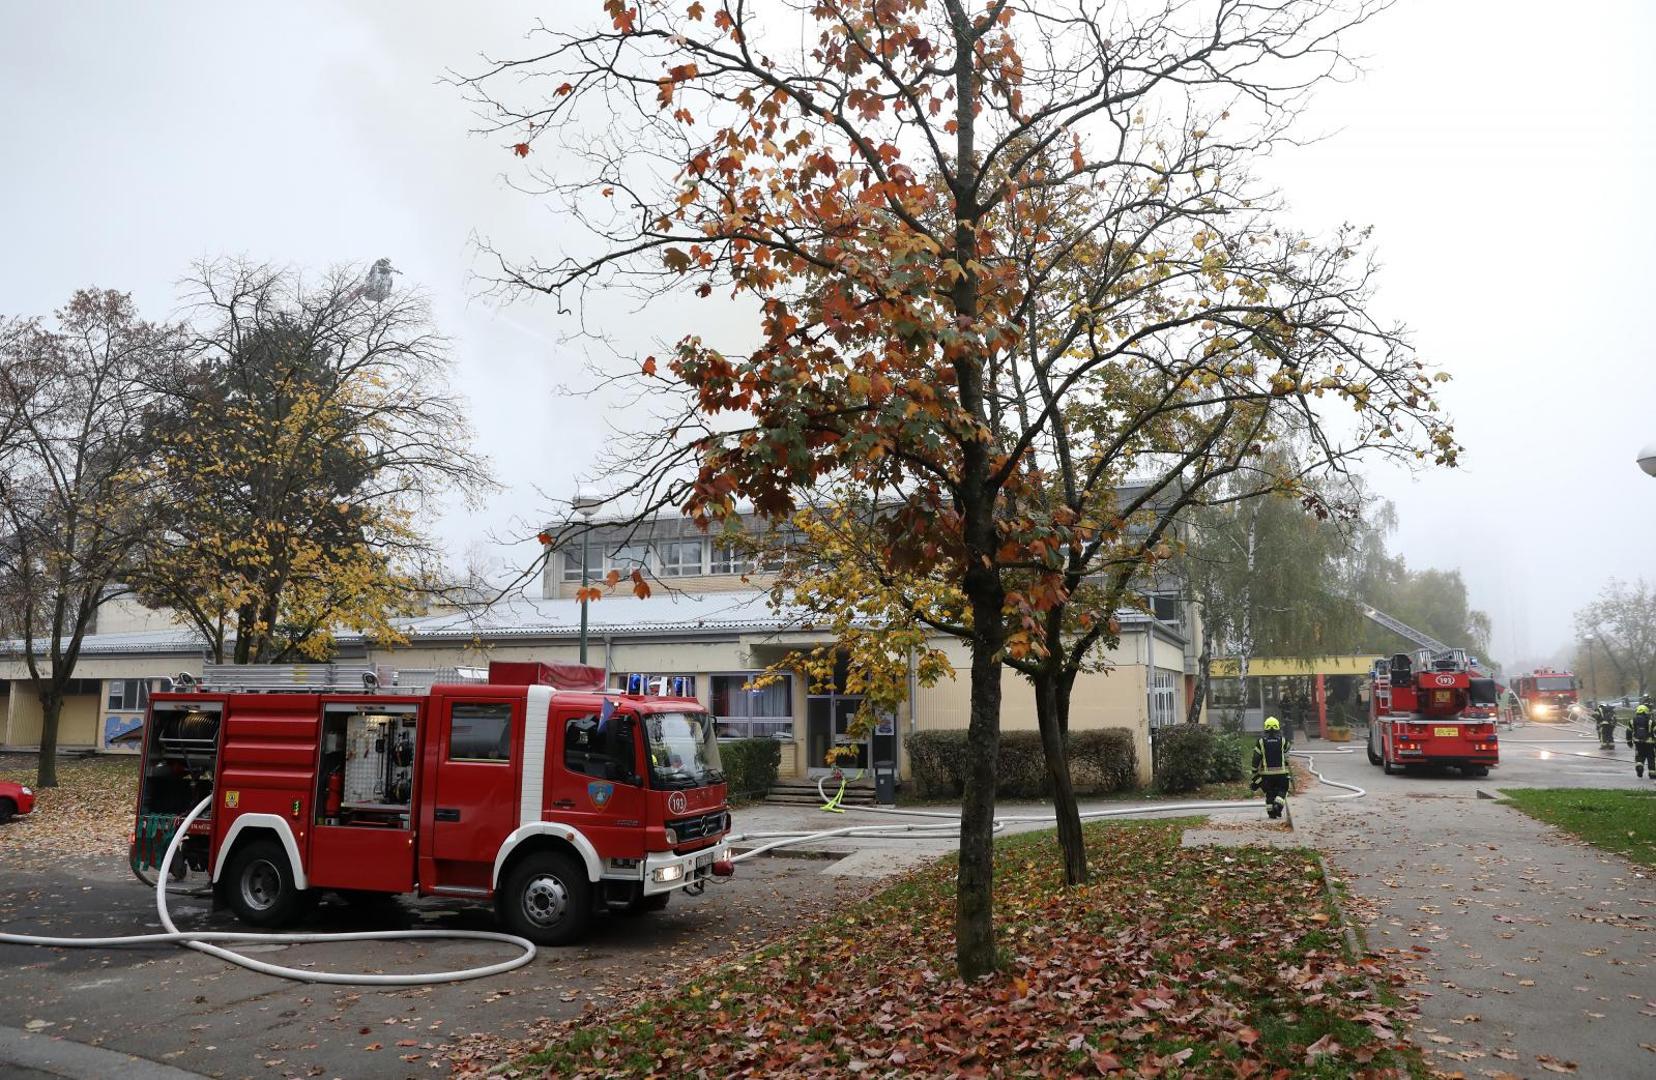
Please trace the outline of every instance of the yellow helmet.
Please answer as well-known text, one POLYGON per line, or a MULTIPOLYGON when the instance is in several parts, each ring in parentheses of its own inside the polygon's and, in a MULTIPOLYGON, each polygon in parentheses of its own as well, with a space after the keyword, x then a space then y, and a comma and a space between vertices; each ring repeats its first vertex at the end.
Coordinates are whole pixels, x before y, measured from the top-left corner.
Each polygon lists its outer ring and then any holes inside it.
POLYGON ((1269 731, 1273 731, 1280 730, 1281 725, 1279 720, 1275 717, 1267 717, 1264 722, 1264 730, 1269 731))
POLYGON ((1648 705, 1640 704, 1635 711, 1639 714, 1647 714, 1651 711, 1648 705))

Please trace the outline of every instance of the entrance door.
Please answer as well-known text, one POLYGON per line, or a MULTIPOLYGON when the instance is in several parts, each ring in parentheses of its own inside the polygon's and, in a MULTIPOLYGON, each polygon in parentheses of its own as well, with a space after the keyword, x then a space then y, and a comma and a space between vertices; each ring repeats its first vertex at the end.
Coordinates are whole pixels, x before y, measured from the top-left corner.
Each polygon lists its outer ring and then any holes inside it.
POLYGON ((440 703, 436 728, 436 776, 431 803, 431 849, 433 875, 422 877, 436 888, 487 890, 499 844, 518 824, 517 773, 514 761, 521 754, 522 700, 448 699, 440 703))
POLYGON ((826 763, 827 752, 834 747, 842 747, 850 751, 836 758, 836 766, 847 772, 869 769, 872 760, 869 734, 854 740, 850 733, 852 722, 864 702, 861 696, 831 694, 810 696, 807 700, 807 731, 808 775, 815 777, 829 774, 833 768, 826 763))

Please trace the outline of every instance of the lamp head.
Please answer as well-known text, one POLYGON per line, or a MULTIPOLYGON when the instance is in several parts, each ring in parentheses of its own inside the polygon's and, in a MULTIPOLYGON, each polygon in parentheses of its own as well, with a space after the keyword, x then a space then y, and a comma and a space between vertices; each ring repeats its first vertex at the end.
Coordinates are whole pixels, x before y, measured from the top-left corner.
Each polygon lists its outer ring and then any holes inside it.
POLYGON ((1638 466, 1648 475, 1656 477, 1656 443, 1651 443, 1644 447, 1640 452, 1637 458, 1638 466))

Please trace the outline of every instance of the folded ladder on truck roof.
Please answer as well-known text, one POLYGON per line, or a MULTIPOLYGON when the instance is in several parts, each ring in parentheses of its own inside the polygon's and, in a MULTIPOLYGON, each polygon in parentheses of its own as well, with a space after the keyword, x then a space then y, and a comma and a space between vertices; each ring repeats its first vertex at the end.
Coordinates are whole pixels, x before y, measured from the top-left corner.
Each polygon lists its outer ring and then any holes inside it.
POLYGON ((487 668, 468 667, 395 669, 382 665, 294 664, 283 665, 206 663, 199 679, 183 672, 173 680, 175 689, 238 693, 344 693, 426 694, 436 684, 485 683, 489 681, 487 668))

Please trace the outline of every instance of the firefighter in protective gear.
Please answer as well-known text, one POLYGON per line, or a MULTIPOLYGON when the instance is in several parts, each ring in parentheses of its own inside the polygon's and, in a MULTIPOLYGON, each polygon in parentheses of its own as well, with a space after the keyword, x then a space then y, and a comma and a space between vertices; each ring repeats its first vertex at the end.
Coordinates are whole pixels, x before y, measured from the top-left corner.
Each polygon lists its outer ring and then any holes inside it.
POLYGON ((1656 730, 1649 705, 1641 704, 1637 708, 1627 730, 1626 738, 1629 746, 1633 747, 1635 752, 1636 776, 1644 777, 1648 769, 1651 776, 1656 779, 1656 730))
POLYGON ((1616 725, 1616 715, 1614 706, 1605 701, 1599 704, 1596 711, 1596 724, 1602 747, 1613 749, 1614 732, 1616 725))
POLYGON ((1262 791, 1267 805, 1268 816, 1273 819, 1279 818, 1284 809, 1291 782, 1291 770, 1288 757, 1292 745, 1282 732, 1280 720, 1269 716, 1264 723, 1264 732, 1254 748, 1252 764, 1252 789, 1262 791))

